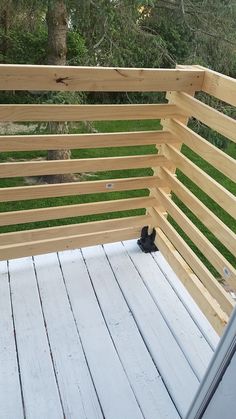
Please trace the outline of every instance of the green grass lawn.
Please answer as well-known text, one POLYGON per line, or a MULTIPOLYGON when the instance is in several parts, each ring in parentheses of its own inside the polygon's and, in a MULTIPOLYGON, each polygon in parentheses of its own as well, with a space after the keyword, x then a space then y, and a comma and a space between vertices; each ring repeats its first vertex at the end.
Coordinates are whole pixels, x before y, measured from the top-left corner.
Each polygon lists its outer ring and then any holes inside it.
MULTIPOLYGON (((80 203, 92 202, 102 200, 118 199, 148 195, 148 190, 137 190, 133 191, 114 192, 84 195, 43 199, 5 203, 0 203, 0 212, 5 211, 11 211, 35 208, 39 208, 80 203)), ((139 209, 122 212, 117 212, 106 214, 78 217, 19 225, 0 228, 1 233, 13 231, 75 223, 85 222, 111 218, 123 217, 133 215, 140 215, 146 212, 139 209)), ((155 146, 141 146, 137 147, 130 147, 72 150, 72 158, 87 158, 145 154, 157 153, 155 146)), ((149 130, 160 129, 160 125, 159 121, 124 121, 98 122, 94 123, 94 127, 100 132, 132 131, 139 130, 149 130)), ((229 215, 191 181, 179 171, 177 171, 178 178, 213 212, 231 229, 236 232, 236 223, 229 215)), ((232 193, 236 195, 236 185, 230 180, 189 149, 185 145, 182 150, 185 155, 232 193)), ((208 238, 225 257, 236 267, 236 259, 214 236, 190 210, 175 196, 172 196, 175 202, 193 222, 208 238)), ((134 170, 128 170, 92 173, 88 176, 86 180, 94 180, 141 176, 152 176, 152 169, 136 169, 134 170)), ((32 159, 38 157, 46 157, 46 152, 30 152, 2 153, 0 161, 5 161, 10 158, 16 159, 23 158, 32 159)), ((217 278, 218 274, 205 257, 169 216, 170 221, 189 244, 194 251, 217 278)), ((0 187, 21 186, 26 184, 24 178, 0 179, 0 187)), ((234 158, 236 157, 236 145, 230 143, 226 151, 230 155, 234 158)))

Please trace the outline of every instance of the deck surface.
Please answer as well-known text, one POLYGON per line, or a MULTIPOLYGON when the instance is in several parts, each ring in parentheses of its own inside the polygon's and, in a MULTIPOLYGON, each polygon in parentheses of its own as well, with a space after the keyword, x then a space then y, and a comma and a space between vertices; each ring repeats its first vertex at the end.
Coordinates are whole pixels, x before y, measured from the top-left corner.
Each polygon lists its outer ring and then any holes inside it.
POLYGON ((113 244, 20 259, 0 263, 0 419, 86 419, 100 418, 115 419, 175 419, 184 417, 217 345, 219 338, 160 253, 143 254, 134 241, 113 244))

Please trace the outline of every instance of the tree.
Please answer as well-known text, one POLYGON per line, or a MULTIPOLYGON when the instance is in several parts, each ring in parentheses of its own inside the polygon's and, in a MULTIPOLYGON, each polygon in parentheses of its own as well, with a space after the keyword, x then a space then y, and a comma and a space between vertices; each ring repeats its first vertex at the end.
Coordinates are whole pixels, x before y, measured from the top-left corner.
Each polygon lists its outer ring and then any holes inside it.
POLYGON ((196 63, 211 67, 220 72, 223 72, 232 76, 236 75, 236 35, 235 30, 236 8, 236 4, 234 0, 154 0, 143 8, 143 15, 140 23, 143 30, 147 30, 151 33, 157 33, 161 34, 163 41, 166 45, 167 49, 174 61, 185 64, 196 63))
MULTIPOLYGON (((48 32, 48 64, 66 66, 67 46, 68 18, 68 14, 66 4, 64 0, 48 0, 48 7, 46 17, 48 32)), ((51 150, 47 152, 47 160, 63 160, 70 159, 71 155, 70 150, 64 150, 51 150)), ((60 183, 74 180, 74 176, 70 174, 57 174, 55 175, 45 176, 44 180, 49 183, 60 183)), ((48 126, 50 133, 68 133, 67 122, 50 122, 48 126)))
POLYGON ((97 1, 81 1, 77 9, 74 10, 72 17, 73 26, 79 29, 85 41, 85 45, 89 52, 90 64, 95 65, 107 66, 140 67, 158 67, 161 63, 163 54, 167 53, 160 34, 152 36, 140 29, 139 20, 141 15, 140 8, 141 2, 137 0, 101 0, 97 1))
POLYGON ((45 55, 43 56, 46 52, 45 48, 46 44, 46 28, 42 25, 43 17, 45 14, 45 4, 40 0, 31 1, 25 0, 2 0, 0 3, 0 62, 7 63, 42 63, 45 59, 45 55))

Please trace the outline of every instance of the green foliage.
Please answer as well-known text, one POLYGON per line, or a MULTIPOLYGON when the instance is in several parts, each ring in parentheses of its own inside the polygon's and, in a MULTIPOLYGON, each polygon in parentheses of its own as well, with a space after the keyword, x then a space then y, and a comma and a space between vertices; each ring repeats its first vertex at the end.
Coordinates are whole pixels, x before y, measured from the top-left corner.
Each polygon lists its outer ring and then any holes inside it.
POLYGON ((177 63, 184 63, 187 59, 189 55, 189 51, 193 40, 193 35, 189 28, 184 25, 182 19, 179 18, 179 12, 169 10, 168 8, 160 9, 157 2, 152 2, 155 3, 153 7, 144 10, 140 18, 139 22, 141 29, 153 36, 159 36, 162 40, 162 59, 161 66, 166 67, 173 66, 177 63))
MULTIPOLYGON (((94 65, 144 67, 175 66, 175 63, 188 63, 197 62, 231 75, 236 74, 236 38, 234 24, 236 16, 236 7, 233 0, 222 1, 218 0, 189 0, 165 2, 164 0, 99 0, 95 1, 81 0, 66 0, 69 19, 69 28, 67 40, 68 53, 67 58, 69 65, 94 65)), ((5 62, 31 63, 40 64, 47 62, 47 31, 45 18, 47 7, 47 1, 37 0, 10 0, 0 4, 0 47, 0 61, 5 62), (4 18, 4 11, 9 18, 4 18)))
MULTIPOLYGON (((29 64, 47 64, 47 29, 45 24, 43 21, 42 24, 33 30, 26 30, 22 28, 11 29, 7 36, 7 41, 8 45, 7 54, 5 57, 0 51, 0 60, 8 63, 29 64)), ((69 31, 67 39, 67 57, 69 65, 82 65, 87 60, 87 52, 84 41, 78 31, 69 31)), ((0 35, 1 43, 5 42, 6 39, 2 29, 0 26, 0 35)))
POLYGON ((140 15, 139 7, 142 3, 138 1, 119 0, 111 2, 108 0, 101 0, 98 2, 82 2, 81 8, 73 14, 73 25, 79 28, 85 40, 85 43, 90 55, 90 63, 96 65, 103 65, 139 67, 158 67, 161 62, 161 57, 159 51, 162 40, 160 36, 151 36, 140 29, 138 22, 140 15))
MULTIPOLYGON (((46 62, 47 33, 46 27, 42 26, 43 27, 37 27, 37 29, 29 31, 22 28, 11 29, 7 36, 7 44, 8 42, 7 54, 6 56, 0 55, 0 60, 8 63, 31 64, 42 64, 46 62)), ((6 41, 2 28, 0 28, 0 34, 1 42, 6 41)))
POLYGON ((80 92, 65 92, 61 91, 59 92, 48 92, 44 97, 44 103, 53 104, 74 104, 83 103, 85 100, 85 96, 80 92))
POLYGON ((68 31, 67 40, 67 61, 68 65, 85 65, 88 59, 88 52, 85 45, 85 41, 77 30, 70 30, 68 31))

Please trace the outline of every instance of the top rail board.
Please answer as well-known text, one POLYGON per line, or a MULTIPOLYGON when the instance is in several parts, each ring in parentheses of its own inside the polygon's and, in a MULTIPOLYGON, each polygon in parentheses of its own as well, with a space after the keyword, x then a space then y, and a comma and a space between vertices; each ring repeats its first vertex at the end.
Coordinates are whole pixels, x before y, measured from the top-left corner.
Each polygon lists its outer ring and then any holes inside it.
POLYGON ((200 66, 195 67, 205 71, 204 82, 203 80, 202 90, 207 93, 233 106, 236 106, 236 80, 230 77, 200 66))
POLYGON ((53 91, 137 91, 153 91, 153 92, 170 90, 179 91, 184 91, 190 88, 194 90, 201 90, 204 77, 204 71, 200 69, 158 69, 118 68, 55 66, 19 65, 4 65, 3 63, 0 67, 0 90, 18 90, 53 91))
POLYGON ((204 67, 200 65, 178 65, 178 68, 188 70, 200 70, 204 71, 204 76, 203 83, 201 89, 204 92, 216 98, 233 106, 236 106, 236 79, 231 77, 212 70, 208 68, 204 67))

